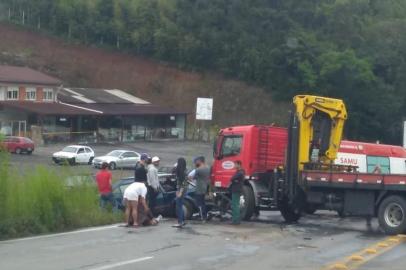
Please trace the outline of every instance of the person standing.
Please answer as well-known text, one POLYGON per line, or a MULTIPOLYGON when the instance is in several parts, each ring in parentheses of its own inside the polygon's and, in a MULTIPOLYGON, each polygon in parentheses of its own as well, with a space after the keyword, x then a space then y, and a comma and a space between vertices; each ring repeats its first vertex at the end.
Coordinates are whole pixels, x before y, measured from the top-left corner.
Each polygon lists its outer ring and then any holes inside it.
POLYGON ((183 157, 179 158, 177 162, 175 171, 177 183, 176 202, 176 213, 177 215, 178 223, 173 226, 173 227, 180 228, 186 225, 185 220, 183 209, 183 205, 184 197, 186 193, 188 186, 187 175, 186 177, 187 172, 186 170, 187 166, 186 161, 183 157))
POLYGON ((111 203, 114 212, 115 212, 119 209, 117 209, 117 204, 114 198, 114 196, 112 192, 112 175, 108 168, 109 167, 108 163, 104 162, 103 164, 102 162, 101 168, 97 174, 96 175, 96 180, 100 196, 100 206, 102 209, 106 209, 106 205, 107 203, 111 203))
POLYGON ((195 158, 194 163, 196 167, 195 172, 193 178, 194 178, 196 182, 195 197, 197 205, 199 209, 200 215, 202 221, 206 221, 207 219, 207 210, 205 201, 205 197, 207 193, 208 189, 210 175, 210 171, 209 167, 205 164, 205 158, 202 156, 195 158))
POLYGON ((139 207, 139 203, 141 208, 142 206, 147 214, 149 211, 146 201, 147 189, 144 183, 138 182, 134 182, 127 187, 124 192, 123 198, 126 206, 125 214, 125 218, 126 226, 130 226, 139 227, 139 219, 138 215, 139 207))
POLYGON ((236 170, 235 174, 231 177, 231 181, 232 203, 232 224, 237 225, 239 225, 241 221, 240 216, 240 199, 242 191, 245 176, 245 172, 242 168, 242 164, 239 160, 234 162, 236 170))
POLYGON ((147 154, 146 153, 142 153, 144 154, 141 154, 140 161, 136 163, 135 169, 135 173, 134 178, 135 182, 141 182, 145 184, 147 184, 147 173, 146 162, 148 159, 149 158, 147 154))
POLYGON ((160 185, 158 173, 158 169, 160 161, 160 157, 154 156, 151 161, 151 164, 148 165, 147 172, 147 179, 148 197, 148 201, 149 209, 150 207, 152 213, 155 215, 156 198, 159 192, 159 187, 160 185))

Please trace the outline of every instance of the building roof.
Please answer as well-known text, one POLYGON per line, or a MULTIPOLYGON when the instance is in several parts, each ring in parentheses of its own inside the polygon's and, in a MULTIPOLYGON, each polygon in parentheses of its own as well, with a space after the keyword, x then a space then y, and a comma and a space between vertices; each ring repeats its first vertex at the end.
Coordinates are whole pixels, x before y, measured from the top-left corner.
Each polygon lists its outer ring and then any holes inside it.
POLYGON ((27 112, 35 113, 43 115, 96 115, 96 112, 86 110, 59 103, 51 102, 41 102, 19 101, 0 101, 0 107, 6 107, 27 112))
POLYGON ((15 109, 44 115, 93 115, 128 116, 135 115, 174 115, 187 114, 186 111, 164 106, 153 105, 147 101, 131 95, 123 91, 115 89, 100 89, 78 88, 64 88, 58 91, 57 102, 42 102, 20 101, 0 101, 0 106, 10 107, 15 109))
POLYGON ((63 83, 58 79, 50 76, 35 70, 26 67, 6 66, 0 65, 0 83, 17 84, 25 84, 55 86, 59 86, 63 83))
POLYGON ((58 93, 58 100, 68 103, 73 104, 130 104, 145 105, 150 104, 149 102, 120 90, 116 89, 104 89, 82 88, 62 88, 58 93))
POLYGON ((45 115, 64 115, 68 116, 85 115, 127 116, 146 115, 165 115, 169 114, 174 115, 187 114, 187 112, 171 108, 158 106, 149 104, 145 105, 129 104, 70 104, 61 102, 49 103, 45 102, 13 101, 0 101, 0 107, 8 107, 13 109, 45 115))

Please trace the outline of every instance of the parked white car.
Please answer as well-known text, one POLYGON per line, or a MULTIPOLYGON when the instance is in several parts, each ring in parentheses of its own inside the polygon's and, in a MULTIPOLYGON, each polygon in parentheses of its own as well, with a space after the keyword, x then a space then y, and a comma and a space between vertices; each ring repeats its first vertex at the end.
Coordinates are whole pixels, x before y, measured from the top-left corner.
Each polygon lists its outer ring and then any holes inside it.
POLYGON ((67 163, 71 165, 80 164, 87 164, 91 165, 93 160, 95 156, 93 149, 87 146, 77 145, 71 145, 64 148, 60 151, 53 154, 52 158, 53 160, 56 164, 67 163))
POLYGON ((105 163, 109 164, 110 170, 114 170, 118 168, 134 168, 137 162, 140 161, 140 154, 134 151, 122 150, 114 150, 107 154, 106 155, 94 158, 93 162, 93 166, 97 168, 100 168, 103 163, 105 163))

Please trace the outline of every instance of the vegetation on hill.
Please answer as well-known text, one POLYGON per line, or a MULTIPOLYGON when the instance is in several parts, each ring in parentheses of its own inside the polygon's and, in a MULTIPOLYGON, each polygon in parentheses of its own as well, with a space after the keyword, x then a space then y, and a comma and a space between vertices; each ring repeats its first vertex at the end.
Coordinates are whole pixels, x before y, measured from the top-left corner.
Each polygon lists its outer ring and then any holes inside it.
POLYGON ((171 62, 180 67, 216 71, 266 88, 281 100, 286 100, 298 93, 312 93, 344 98, 348 104, 350 117, 347 127, 347 137, 351 139, 380 140, 393 143, 401 141, 401 119, 406 113, 406 49, 406 35, 406 0, 252 0, 120 0, 4 0, 0 12, 2 18, 26 26, 45 30, 68 39, 90 44, 107 46, 171 62))

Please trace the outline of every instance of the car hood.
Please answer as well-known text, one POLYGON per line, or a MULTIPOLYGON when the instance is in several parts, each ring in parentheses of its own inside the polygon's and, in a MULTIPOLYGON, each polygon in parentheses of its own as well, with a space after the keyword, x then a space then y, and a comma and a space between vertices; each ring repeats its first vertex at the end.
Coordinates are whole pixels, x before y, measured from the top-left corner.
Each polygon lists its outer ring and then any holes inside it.
POLYGON ((101 162, 106 162, 108 163, 113 161, 117 161, 118 159, 117 157, 107 156, 98 156, 100 157, 96 157, 95 156, 94 161, 101 162))
POLYGON ((76 154, 74 153, 60 151, 55 153, 54 152, 53 157, 67 158, 71 158, 76 156, 76 154))

